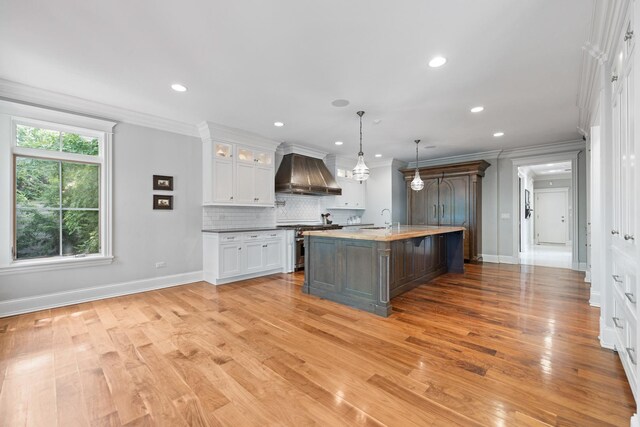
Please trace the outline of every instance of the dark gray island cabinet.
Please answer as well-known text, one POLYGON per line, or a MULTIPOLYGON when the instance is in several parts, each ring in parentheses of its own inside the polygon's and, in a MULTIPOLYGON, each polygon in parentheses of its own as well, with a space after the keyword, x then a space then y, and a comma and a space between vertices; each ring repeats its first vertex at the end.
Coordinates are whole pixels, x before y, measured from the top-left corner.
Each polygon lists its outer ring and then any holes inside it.
POLYGON ((387 317, 392 312, 391 299, 438 276, 448 272, 464 273, 464 248, 463 227, 411 226, 402 226, 391 229, 376 229, 312 231, 305 233, 305 277, 303 292, 387 317))

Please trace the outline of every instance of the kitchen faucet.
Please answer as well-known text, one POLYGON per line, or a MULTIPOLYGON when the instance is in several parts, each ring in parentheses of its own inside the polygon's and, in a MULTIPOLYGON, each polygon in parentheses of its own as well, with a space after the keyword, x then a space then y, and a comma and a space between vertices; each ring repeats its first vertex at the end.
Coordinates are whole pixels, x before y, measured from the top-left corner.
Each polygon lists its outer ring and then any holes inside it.
POLYGON ((392 218, 391 217, 391 213, 390 209, 386 208, 384 208, 381 212, 381 216, 383 216, 385 211, 387 211, 389 214, 389 221, 384 223, 386 228, 389 229, 392 227, 392 221, 391 223, 392 218))

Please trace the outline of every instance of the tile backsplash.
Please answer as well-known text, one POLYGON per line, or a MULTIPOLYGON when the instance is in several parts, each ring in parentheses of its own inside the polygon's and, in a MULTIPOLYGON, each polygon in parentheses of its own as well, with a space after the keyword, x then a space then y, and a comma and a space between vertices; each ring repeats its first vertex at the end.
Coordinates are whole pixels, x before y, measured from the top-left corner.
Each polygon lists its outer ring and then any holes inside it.
POLYGON ((278 194, 275 199, 284 203, 284 206, 276 206, 276 221, 279 223, 321 223, 321 213, 331 213, 330 219, 337 224, 346 224, 349 217, 362 215, 363 210, 328 209, 326 206, 330 205, 333 200, 331 196, 313 196, 278 194))
POLYGON ((269 207, 244 207, 222 206, 203 206, 203 223, 202 225, 204 229, 219 228, 226 229, 233 228, 256 227, 270 227, 275 225, 276 221, 276 215, 275 208, 269 207))
POLYGON ((363 210, 329 209, 325 208, 331 201, 331 197, 276 194, 276 200, 285 203, 281 206, 266 207, 203 206, 202 229, 224 229, 254 227, 271 227, 277 224, 284 224, 303 223, 316 224, 321 222, 321 213, 331 213, 330 219, 336 224, 346 225, 349 218, 355 216, 362 216, 363 210))
POLYGON ((284 202, 284 206, 276 206, 276 220, 280 223, 294 223, 298 222, 303 223, 308 222, 313 223, 317 223, 321 221, 320 213, 323 213, 322 208, 322 197, 318 196, 290 195, 288 194, 278 194, 275 200, 284 202))

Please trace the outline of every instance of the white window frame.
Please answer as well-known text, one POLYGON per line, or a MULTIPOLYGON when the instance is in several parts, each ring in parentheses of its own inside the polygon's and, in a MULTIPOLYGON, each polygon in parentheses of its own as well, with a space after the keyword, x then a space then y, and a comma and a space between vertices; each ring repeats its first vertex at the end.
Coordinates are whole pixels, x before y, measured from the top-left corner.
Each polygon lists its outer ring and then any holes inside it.
POLYGON ((5 119, 9 121, 10 132, 2 132, 1 138, 11 138, 2 145, 11 165, 8 178, 0 181, 5 181, 6 190, 10 195, 10 202, 3 216, 11 224, 0 224, 8 237, 9 250, 0 251, 0 275, 28 272, 42 271, 110 264, 114 259, 112 249, 112 143, 114 122, 15 103, 0 101, 0 114, 6 114, 5 119), (17 260, 12 256, 16 240, 15 227, 16 192, 15 188, 16 182, 14 160, 15 156, 23 156, 56 160, 95 163, 100 164, 100 253, 80 256, 57 256, 44 258, 17 260), (100 144, 98 156, 92 156, 58 151, 37 149, 17 146, 16 134, 17 124, 78 134, 97 138, 100 144))

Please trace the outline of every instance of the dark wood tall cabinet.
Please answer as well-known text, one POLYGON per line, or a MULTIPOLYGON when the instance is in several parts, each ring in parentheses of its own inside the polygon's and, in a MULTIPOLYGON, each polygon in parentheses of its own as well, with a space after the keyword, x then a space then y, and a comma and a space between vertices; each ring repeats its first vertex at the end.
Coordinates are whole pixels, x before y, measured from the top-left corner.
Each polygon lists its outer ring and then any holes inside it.
POLYGON ((480 253, 481 249, 482 178, 490 164, 483 160, 477 161, 420 168, 420 174, 425 184, 424 188, 418 192, 411 190, 409 183, 413 180, 415 169, 403 169, 404 176, 407 183, 407 201, 408 225, 461 226, 466 228, 464 235, 464 257, 467 262, 476 263, 482 261, 480 253))

